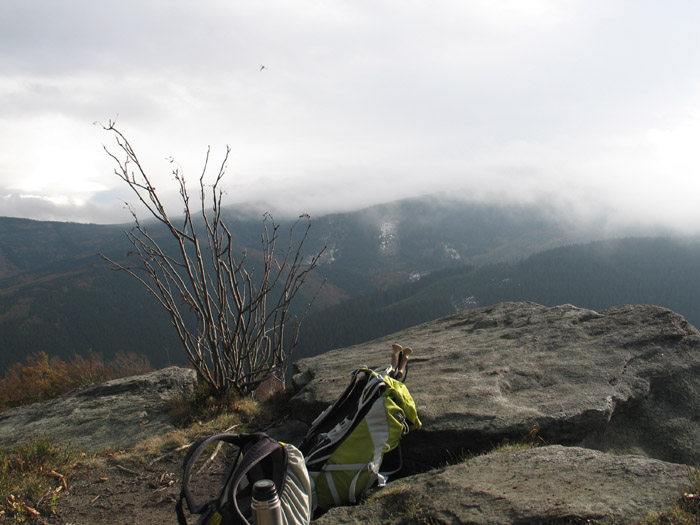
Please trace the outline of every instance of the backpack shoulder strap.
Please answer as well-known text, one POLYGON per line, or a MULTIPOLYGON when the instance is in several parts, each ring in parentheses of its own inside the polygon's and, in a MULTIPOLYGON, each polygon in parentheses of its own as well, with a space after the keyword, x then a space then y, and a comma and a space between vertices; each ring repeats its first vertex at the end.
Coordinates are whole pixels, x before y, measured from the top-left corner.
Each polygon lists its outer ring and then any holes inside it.
POLYGON ((215 442, 219 441, 235 445, 242 451, 245 446, 253 442, 260 442, 262 437, 267 437, 260 434, 240 434, 222 433, 201 438, 195 441, 190 447, 184 459, 184 463, 182 485, 181 493, 176 504, 176 510, 179 525, 186 525, 187 523, 184 513, 183 506, 183 499, 187 502, 188 508, 192 514, 200 514, 207 509, 209 502, 197 503, 190 490, 189 483, 192 469, 196 461, 208 446, 215 442))
POLYGON ((238 503, 237 493, 238 487, 246 474, 265 458, 277 450, 283 450, 285 461, 278 480, 273 480, 279 492, 281 491, 280 480, 283 480, 286 473, 286 449, 278 442, 267 436, 261 436, 261 439, 250 448, 245 454, 241 462, 236 469, 227 491, 229 501, 232 501, 235 512, 240 518, 247 522, 240 509, 238 503))
POLYGON ((367 383, 372 376, 372 371, 365 367, 354 370, 351 374, 351 378, 349 383, 341 395, 318 416, 312 423, 304 438, 298 448, 306 458, 318 444, 318 440, 320 435, 329 431, 338 423, 355 412, 357 402, 361 396, 367 383))

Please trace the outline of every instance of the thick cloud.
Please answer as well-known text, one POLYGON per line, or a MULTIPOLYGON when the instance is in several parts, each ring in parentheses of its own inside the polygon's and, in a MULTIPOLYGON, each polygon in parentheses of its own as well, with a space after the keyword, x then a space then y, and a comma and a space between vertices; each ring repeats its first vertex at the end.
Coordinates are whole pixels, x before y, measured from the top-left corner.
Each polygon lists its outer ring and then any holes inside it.
POLYGON ((182 1, 122 2, 7 0, 0 5, 0 214, 46 218, 48 202, 56 219, 110 222, 128 218, 114 192, 125 193, 101 144, 113 149, 111 137, 92 123, 116 118, 162 189, 171 187, 169 157, 174 155, 190 179, 197 179, 209 144, 213 159, 220 159, 226 144, 231 146, 228 189, 231 201, 262 200, 290 211, 326 212, 437 191, 488 200, 540 203, 577 219, 617 225, 663 225, 691 229, 700 223, 696 207, 700 102, 700 67, 695 56, 700 43, 700 6, 689 2, 660 5, 652 1, 555 0, 519 1, 353 2, 308 0, 294 3, 270 0, 195 3, 182 1))

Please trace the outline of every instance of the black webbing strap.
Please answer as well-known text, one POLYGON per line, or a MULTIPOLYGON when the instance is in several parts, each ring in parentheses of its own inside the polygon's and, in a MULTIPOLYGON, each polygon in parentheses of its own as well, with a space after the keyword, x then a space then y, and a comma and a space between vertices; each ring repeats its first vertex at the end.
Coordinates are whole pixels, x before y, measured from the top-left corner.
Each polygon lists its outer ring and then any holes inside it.
POLYGON ((323 414, 313 422, 307 433, 298 448, 307 459, 311 452, 318 443, 318 438, 321 434, 329 431, 339 422, 343 420, 348 410, 345 405, 350 402, 350 398, 355 402, 350 405, 353 411, 357 400, 363 391, 366 383, 371 376, 364 369, 360 368, 351 372, 351 378, 349 383, 343 392, 336 400, 333 404, 329 406, 325 415, 323 414), (342 407, 344 409, 343 414, 340 413, 342 407))
MULTIPOLYGON (((264 436, 245 453, 241 462, 237 467, 228 490, 229 501, 232 501, 236 513, 247 523, 247 520, 239 508, 237 495, 238 487, 242 480, 251 469, 255 467, 258 463, 278 449, 283 448, 281 444, 271 438, 264 436)), ((273 480, 278 490, 281 490, 280 484, 280 480, 273 480)))
POLYGON ((189 488, 189 482, 192 469, 196 461, 205 449, 214 442, 220 441, 237 446, 240 450, 240 454, 244 454, 243 458, 235 470, 233 484, 234 488, 232 497, 235 507, 241 518, 245 520, 239 511, 235 496, 235 491, 246 472, 265 457, 282 445, 263 434, 237 434, 223 433, 201 438, 191 446, 184 460, 184 465, 181 494, 176 504, 176 509, 179 525, 187 525, 183 507, 183 500, 187 500, 187 505, 191 514, 202 514, 209 506, 211 502, 207 502, 200 504, 196 502, 189 488), (249 450, 244 453, 244 447, 254 442, 249 450))

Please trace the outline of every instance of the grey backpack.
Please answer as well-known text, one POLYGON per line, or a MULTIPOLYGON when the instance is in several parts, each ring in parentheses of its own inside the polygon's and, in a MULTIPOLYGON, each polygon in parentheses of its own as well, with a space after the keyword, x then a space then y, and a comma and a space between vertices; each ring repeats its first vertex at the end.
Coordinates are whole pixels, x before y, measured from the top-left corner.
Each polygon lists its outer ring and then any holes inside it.
POLYGON ((179 525, 188 525, 182 502, 186 502, 190 513, 200 515, 196 525, 247 525, 252 523, 251 501, 253 484, 262 479, 272 480, 276 486, 282 510, 282 520, 285 525, 307 524, 312 518, 312 501, 310 480, 303 457, 297 448, 292 445, 279 442, 262 433, 242 434, 228 434, 214 435, 200 439, 191 446, 184 460, 182 486, 181 493, 176 505, 179 525), (197 502, 190 488, 190 479, 195 462, 204 451, 215 442, 223 442, 233 446, 236 455, 218 499, 204 502, 197 502))

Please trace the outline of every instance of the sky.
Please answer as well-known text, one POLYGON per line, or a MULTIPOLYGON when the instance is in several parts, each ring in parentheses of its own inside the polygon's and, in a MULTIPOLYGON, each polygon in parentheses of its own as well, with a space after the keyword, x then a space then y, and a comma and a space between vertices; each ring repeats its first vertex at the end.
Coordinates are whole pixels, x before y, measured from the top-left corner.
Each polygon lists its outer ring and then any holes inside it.
POLYGON ((688 233, 700 232, 700 3, 694 0, 347 0, 214 0, 197 2, 178 0, 61 0, 1 0, 0 5, 0 216, 77 222, 120 223, 132 220, 123 203, 136 200, 126 184, 114 174, 115 163, 105 150, 119 154, 113 135, 102 127, 112 122, 126 136, 165 202, 179 210, 172 168, 177 165, 189 182, 197 183, 209 147, 211 178, 230 146, 224 182, 226 204, 260 203, 275 213, 323 213, 352 210, 378 203, 429 194, 505 204, 538 205, 571 222, 607 227, 664 227, 688 233))

